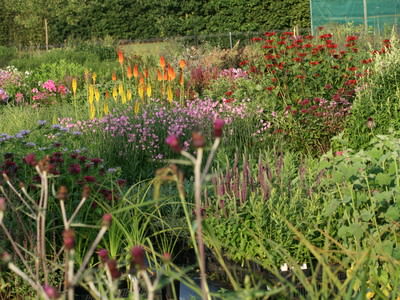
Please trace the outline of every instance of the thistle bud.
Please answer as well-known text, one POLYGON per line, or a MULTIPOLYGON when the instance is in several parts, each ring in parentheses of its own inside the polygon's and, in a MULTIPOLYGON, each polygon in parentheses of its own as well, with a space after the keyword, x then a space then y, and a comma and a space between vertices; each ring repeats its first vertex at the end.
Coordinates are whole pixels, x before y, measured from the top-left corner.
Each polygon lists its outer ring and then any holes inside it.
POLYGON ((181 150, 181 149, 178 138, 174 135, 171 135, 166 138, 166 142, 171 148, 174 152, 178 152, 178 154, 181 150))
POLYGON ((2 197, 0 197, 0 211, 3 212, 6 210, 6 199, 2 197))
POLYGON ((113 280, 114 280, 118 279, 121 275, 121 272, 119 270, 117 265, 117 261, 114 259, 109 259, 106 263, 108 268, 110 272, 110 274, 113 280))
POLYGON ((65 201, 67 199, 68 195, 68 190, 66 186, 60 186, 60 187, 57 192, 56 197, 57 199, 61 201, 61 200, 65 201))
POLYGON ((203 135, 199 132, 193 132, 192 134, 192 138, 193 146, 196 148, 201 148, 205 146, 205 139, 203 135))
POLYGON ((132 261, 132 263, 140 269, 145 269, 145 252, 142 246, 134 246, 131 251, 132 261))
POLYGON ((39 161, 37 165, 38 165, 41 172, 47 172, 49 171, 50 161, 50 157, 47 155, 46 157, 39 161))
POLYGON ((66 229, 68 230, 64 230, 63 235, 63 240, 64 246, 66 250, 71 250, 74 248, 75 244, 75 234, 73 230, 71 229, 66 229))
POLYGON ((214 136, 217 137, 221 137, 222 135, 222 130, 225 124, 225 121, 221 119, 216 119, 214 122, 214 136))
POLYGON ((163 254, 161 258, 163 262, 163 263, 167 264, 171 262, 171 254, 166 252, 166 253, 163 254))
POLYGON ((0 254, 0 260, 1 262, 6 264, 10 262, 11 260, 11 255, 7 252, 2 252, 4 253, 0 254))
POLYGON ((375 127, 375 123, 373 118, 369 117, 367 120, 367 126, 369 129, 373 129, 375 127))
POLYGON ((85 199, 89 198, 91 189, 90 188, 88 185, 85 185, 83 188, 82 194, 82 198, 87 198, 85 199))
POLYGON ((109 259, 108 251, 105 249, 100 249, 97 253, 102 263, 104 263, 108 261, 109 259))
POLYGON ((112 215, 108 213, 109 214, 104 214, 102 218, 102 226, 106 227, 110 227, 112 222, 112 215))
POLYGON ((61 296, 60 295, 56 288, 53 287, 48 285, 44 285, 43 288, 43 289, 45 293, 49 299, 57 299, 61 296))

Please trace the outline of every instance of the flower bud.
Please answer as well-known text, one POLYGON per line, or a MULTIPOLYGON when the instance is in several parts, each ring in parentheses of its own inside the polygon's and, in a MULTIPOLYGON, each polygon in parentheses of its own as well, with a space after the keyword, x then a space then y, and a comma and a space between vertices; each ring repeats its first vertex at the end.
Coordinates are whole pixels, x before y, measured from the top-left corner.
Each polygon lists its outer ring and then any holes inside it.
POLYGON ((214 136, 217 137, 221 137, 222 135, 222 130, 225 124, 225 121, 221 119, 216 119, 214 122, 214 136))
POLYGON ((369 117, 367 120, 367 126, 369 129, 373 129, 375 127, 375 123, 373 118, 369 117))
POLYGON ((56 197, 57 199, 61 201, 61 200, 65 201, 67 199, 68 195, 68 190, 66 186, 60 186, 60 187, 57 192, 56 197))
POLYGON ((11 260, 11 256, 8 252, 4 252, 0 254, 0 261, 3 263, 8 264, 11 260))
POLYGON ((181 149, 178 138, 174 135, 171 135, 166 138, 166 142, 171 148, 174 152, 178 152, 178 154, 181 150, 181 149))
POLYGON ((102 226, 109 227, 111 226, 112 220, 112 216, 109 212, 108 214, 104 214, 102 218, 102 226))
POLYGON ((145 255, 144 248, 141 246, 134 246, 131 251, 132 261, 132 263, 138 267, 140 269, 145 269, 145 255))
POLYGON ((75 244, 75 234, 73 230, 71 229, 66 229, 68 230, 64 230, 63 235, 63 240, 64 246, 66 250, 71 250, 74 248, 75 244))
POLYGON ((104 263, 108 261, 109 259, 108 251, 105 249, 100 249, 97 253, 102 263, 104 263))
POLYGON ((61 296, 60 295, 56 288, 53 287, 48 285, 44 285, 43 288, 43 289, 45 293, 49 299, 57 299, 61 296))
POLYGON ((85 185, 83 188, 82 194, 82 198, 87 198, 85 199, 89 198, 91 189, 90 188, 88 185, 85 185))
POLYGON ((201 148, 205 146, 205 139, 203 135, 199 132, 193 132, 192 134, 192 138, 193 146, 196 148, 201 148))
POLYGON ((0 197, 0 211, 4 212, 6 209, 6 199, 2 197, 0 197))
POLYGON ((163 254, 161 258, 164 263, 167 264, 171 262, 171 254, 166 252, 166 253, 163 254))
POLYGON ((109 259, 106 263, 111 275, 112 279, 114 280, 118 279, 121 275, 121 273, 118 268, 117 263, 118 262, 114 259, 109 259))
POLYGON ((46 155, 43 159, 38 162, 37 165, 38 165, 41 172, 47 172, 49 171, 50 159, 49 155, 46 155))

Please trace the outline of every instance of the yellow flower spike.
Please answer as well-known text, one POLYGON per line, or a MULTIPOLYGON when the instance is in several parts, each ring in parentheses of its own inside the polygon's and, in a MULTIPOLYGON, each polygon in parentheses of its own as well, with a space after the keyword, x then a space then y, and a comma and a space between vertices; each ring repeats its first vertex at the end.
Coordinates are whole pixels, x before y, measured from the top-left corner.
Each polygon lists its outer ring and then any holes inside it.
POLYGON ((144 85, 140 84, 138 88, 138 92, 139 96, 143 101, 144 98, 144 87, 145 89, 144 85))
POLYGON ((74 78, 72 80, 72 87, 73 95, 76 96, 77 88, 77 80, 78 79, 74 78))
POLYGON ((367 291, 366 297, 368 300, 372 299, 375 295, 375 293, 371 291, 369 291, 368 293, 367 291))
POLYGON ((107 114, 105 115, 109 114, 109 107, 107 102, 105 103, 104 104, 103 108, 104 114, 107 114))
POLYGON ((99 103, 100 97, 100 93, 98 89, 96 88, 94 92, 96 102, 99 103))
POLYGON ((125 93, 123 93, 121 97, 121 100, 122 104, 126 104, 127 100, 127 97, 125 93))
POLYGON ((126 95, 127 100, 129 103, 132 99, 132 91, 129 89, 128 88, 126 95))
POLYGON ((140 105, 139 101, 136 101, 134 105, 134 112, 136 116, 139 112, 140 106, 140 105))
POLYGON ((92 104, 94 100, 94 87, 93 85, 89 85, 89 91, 88 100, 89 104, 92 104))
POLYGON ((96 82, 97 75, 94 71, 92 75, 93 84, 97 83, 96 82))
POLYGON ((168 86, 167 93, 167 99, 171 104, 173 100, 173 92, 171 86, 168 86))
POLYGON ((147 86, 146 93, 147 97, 151 97, 152 93, 152 88, 150 84, 148 85, 147 86))
POLYGON ((122 83, 121 82, 118 86, 118 92, 119 96, 121 96, 122 97, 124 93, 124 88, 122 83))
POLYGON ((113 98, 116 103, 118 99, 118 92, 117 87, 114 86, 112 93, 113 98))
POLYGON ((95 106, 92 104, 90 104, 89 109, 89 117, 91 120, 95 118, 96 112, 95 106))

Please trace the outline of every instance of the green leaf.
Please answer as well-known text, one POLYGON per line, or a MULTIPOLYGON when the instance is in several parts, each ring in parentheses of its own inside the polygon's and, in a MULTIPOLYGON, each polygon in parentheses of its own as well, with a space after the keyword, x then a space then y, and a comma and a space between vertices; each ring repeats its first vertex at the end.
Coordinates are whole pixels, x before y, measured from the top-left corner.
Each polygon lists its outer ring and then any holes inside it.
POLYGON ((393 178, 389 175, 385 173, 381 173, 377 175, 375 179, 376 183, 382 186, 391 184, 392 179, 393 178))
POLYGON ((384 217, 390 221, 396 221, 400 219, 400 211, 399 207, 395 206, 391 206, 386 212, 384 217))
POLYGON ((348 232, 354 236, 355 238, 359 239, 363 236, 364 230, 361 224, 356 223, 352 223, 348 228, 348 232))

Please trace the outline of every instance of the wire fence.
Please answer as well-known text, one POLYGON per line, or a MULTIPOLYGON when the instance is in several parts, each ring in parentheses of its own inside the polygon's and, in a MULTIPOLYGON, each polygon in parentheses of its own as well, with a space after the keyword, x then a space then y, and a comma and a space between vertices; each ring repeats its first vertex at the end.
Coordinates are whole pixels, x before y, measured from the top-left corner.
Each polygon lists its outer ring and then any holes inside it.
MULTIPOLYGON (((20 45, 9 45, 9 46, 18 48, 20 50, 38 50, 62 48, 75 47, 81 44, 88 43, 96 45, 112 44, 116 46, 123 45, 146 43, 179 42, 187 46, 198 46, 208 44, 226 49, 236 47, 234 45, 245 46, 253 42, 253 38, 259 37, 263 35, 266 31, 259 31, 257 32, 231 32, 207 34, 193 35, 169 37, 158 37, 143 39, 117 39, 109 38, 97 40, 94 39, 89 41, 67 40, 63 43, 45 45, 44 43, 36 44, 32 44, 28 46, 20 45)), ((281 32, 297 30, 297 34, 306 34, 310 33, 310 29, 306 28, 300 28, 292 29, 282 30, 270 30, 276 32, 281 32)))
MULTIPOLYGON (((115 39, 110 37, 103 39, 93 39, 88 41, 76 40, 67 40, 63 43, 45 45, 44 43, 36 44, 31 44, 30 46, 16 45, 8 45, 23 51, 33 50, 58 49, 76 47, 86 44, 97 45, 110 45, 117 46, 133 44, 155 43, 172 42, 182 43, 187 47, 208 44, 212 46, 217 46, 225 49, 232 48, 236 46, 243 47, 253 42, 255 38, 262 37, 265 31, 251 32, 230 32, 207 34, 167 37, 158 37, 143 39, 115 39)), ((290 31, 293 32, 297 35, 318 34, 318 29, 302 28, 295 27, 282 30, 268 30, 279 33, 290 31)), ((353 30, 360 30, 362 34, 370 35, 370 38, 379 39, 382 34, 382 31, 376 31, 376 28, 371 27, 369 32, 364 32, 362 27, 353 27, 353 30)), ((400 26, 392 26, 390 29, 398 34, 400 31, 400 26)), ((336 27, 337 32, 343 32, 342 27, 336 27)))

